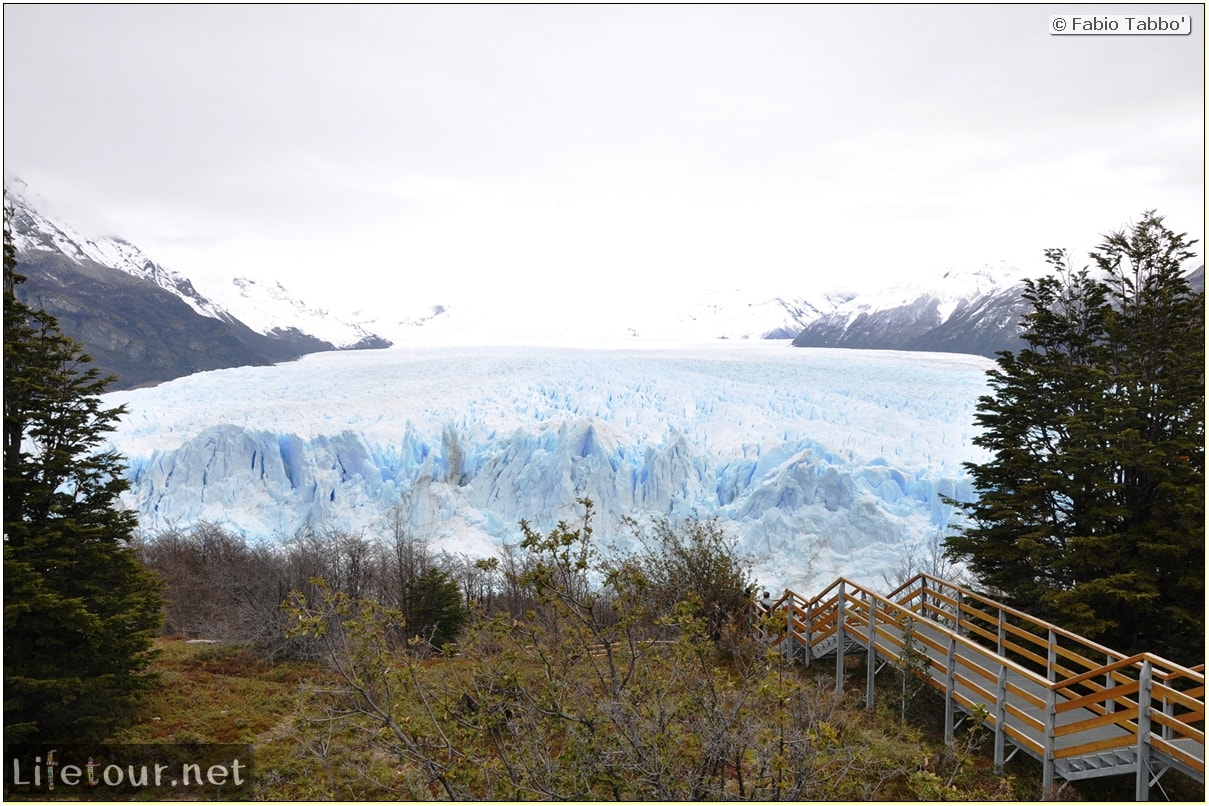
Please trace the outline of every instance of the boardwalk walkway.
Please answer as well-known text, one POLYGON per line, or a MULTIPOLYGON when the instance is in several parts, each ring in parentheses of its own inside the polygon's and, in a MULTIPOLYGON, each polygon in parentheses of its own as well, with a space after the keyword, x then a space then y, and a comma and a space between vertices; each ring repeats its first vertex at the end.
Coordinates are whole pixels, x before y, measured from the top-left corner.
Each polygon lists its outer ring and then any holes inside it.
POLYGON ((842 578, 809 600, 787 590, 778 600, 760 604, 763 639, 789 656, 810 663, 834 657, 837 689, 843 686, 844 658, 864 653, 868 665, 866 703, 872 708, 876 671, 909 655, 926 674, 928 683, 946 697, 946 741, 960 716, 978 711, 994 734, 994 761, 1000 767, 1020 750, 1042 762, 1044 791, 1051 792, 1059 782, 1111 775, 1134 775, 1136 799, 1147 800, 1151 786, 1171 769, 1204 783, 1205 666, 1188 669, 1149 653, 1126 656, 983 596, 927 574, 920 574, 884 597, 842 578))

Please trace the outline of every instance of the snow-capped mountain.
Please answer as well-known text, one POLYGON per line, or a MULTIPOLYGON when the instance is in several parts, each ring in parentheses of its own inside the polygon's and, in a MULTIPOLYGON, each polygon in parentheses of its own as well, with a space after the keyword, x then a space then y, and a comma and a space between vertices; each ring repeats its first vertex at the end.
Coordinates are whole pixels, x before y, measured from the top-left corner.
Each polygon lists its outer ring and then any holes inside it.
POLYGON ((86 238, 65 222, 57 221, 44 214, 45 202, 34 194, 23 180, 10 176, 5 182, 6 213, 10 213, 13 241, 19 257, 37 252, 57 254, 78 265, 89 262, 119 270, 134 277, 147 281, 179 297, 201 315, 219 319, 229 319, 227 312, 198 293, 187 277, 156 264, 131 243, 116 237, 86 238))
POLYGON ((967 500, 973 495, 961 462, 979 460, 972 414, 991 362, 979 356, 790 348, 782 341, 723 341, 670 345, 632 339, 611 347, 439 346, 309 355, 295 362, 201 373, 147 389, 105 395, 105 404, 128 406, 111 442, 128 460, 131 489, 124 500, 149 533, 208 520, 265 541, 287 538, 306 527, 378 534, 393 508, 400 507, 409 529, 443 549, 482 557, 517 539, 520 518, 543 530, 577 517, 576 499, 589 497, 597 504, 596 535, 605 543, 628 536, 620 519, 715 517, 754 559, 764 584, 802 587, 840 573, 879 586, 918 544, 935 539, 957 516, 938 494, 967 500))
MULTIPOLYGON (((23 182, 9 178, 6 192, 13 209, 15 239, 21 265, 42 267, 41 276, 31 276, 28 291, 38 292, 42 278, 56 285, 57 295, 40 294, 42 306, 57 316, 105 305, 102 299, 66 301, 67 290, 87 284, 54 282, 54 275, 88 266, 94 276, 99 266, 114 269, 174 295, 198 315, 230 325, 239 343, 256 355, 237 357, 238 348, 206 350, 207 356, 162 357, 161 368, 146 374, 128 364, 117 371, 126 385, 153 382, 199 370, 288 359, 317 350, 383 347, 391 342, 408 344, 533 342, 568 344, 599 338, 676 339, 694 341, 714 339, 795 339, 794 345, 962 352, 992 356, 999 350, 1018 348, 1017 323, 1025 307, 1020 297, 1022 273, 1001 267, 970 272, 948 271, 926 280, 866 293, 836 293, 820 287, 803 293, 761 294, 739 288, 715 289, 686 286, 672 298, 644 299, 640 293, 623 306, 570 307, 559 322, 557 306, 549 306, 537 316, 519 316, 488 301, 476 307, 447 301, 395 300, 390 318, 364 312, 342 317, 296 300, 281 284, 237 277, 225 283, 203 285, 154 262, 132 243, 116 238, 85 238, 68 225, 44 215, 23 182)), ((112 311, 103 325, 90 326, 67 315, 63 327, 112 367, 112 350, 93 348, 97 337, 117 344, 142 324, 123 321, 124 311, 112 311)), ((122 302, 129 303, 132 292, 124 288, 122 302)))
MULTIPOLYGON (((967 272, 949 270, 922 281, 894 285, 883 290, 853 296, 806 324, 792 343, 799 347, 832 347, 968 353, 994 358, 1001 350, 1017 351, 1024 346, 1018 325, 1031 306, 1023 297, 1025 280, 1042 277, 1044 270, 1024 270, 1002 266, 967 272)), ((1204 292, 1204 266, 1188 272, 1187 279, 1193 291, 1204 292)))
POLYGON ((265 364, 321 350, 386 347, 390 343, 365 329, 292 298, 279 284, 270 288, 245 280, 234 280, 229 294, 203 295, 190 279, 153 261, 136 246, 118 237, 86 237, 68 224, 44 213, 45 205, 19 178, 6 178, 6 210, 21 273, 28 278, 17 293, 57 317, 64 332, 81 342, 102 370, 118 374, 120 384, 128 386, 157 382, 197 371, 244 364, 265 364))
POLYGON ((993 356, 999 351, 1019 348, 1018 323, 1028 307, 1021 297, 1024 279, 1032 275, 1021 270, 1001 267, 964 272, 949 270, 925 280, 893 285, 883 290, 857 295, 818 317, 799 332, 793 343, 800 347, 834 347, 959 352, 993 356))
POLYGON ((992 357, 999 351, 1019 348, 1018 323, 1027 306, 1020 295, 1029 272, 1002 266, 972 271, 947 270, 928 278, 870 291, 829 291, 825 286, 802 294, 760 294, 741 288, 698 288, 687 285, 672 298, 630 300, 625 307, 614 306, 595 311, 578 309, 561 322, 551 310, 529 320, 495 308, 444 304, 403 312, 391 321, 369 320, 366 324, 399 344, 514 343, 544 339, 546 343, 572 344, 590 338, 704 341, 715 339, 794 339, 795 346, 836 347, 967 353, 992 357))
POLYGON ((669 297, 645 298, 640 290, 621 305, 581 304, 592 297, 591 288, 571 288, 574 299, 554 301, 535 315, 521 315, 489 300, 467 305, 457 301, 391 300, 391 316, 362 311, 343 317, 298 301, 279 283, 239 278, 215 285, 194 281, 151 260, 135 245, 117 238, 85 238, 68 225, 42 214, 25 184, 10 178, 6 192, 11 205, 19 261, 30 280, 23 292, 59 318, 66 332, 83 342, 104 369, 117 372, 124 386, 139 385, 224 366, 270 363, 321 350, 383 347, 390 344, 580 343, 600 338, 649 340, 790 339, 798 347, 837 347, 969 353, 993 358, 999 351, 1020 349, 1019 320, 1028 308, 1021 296, 1024 277, 1040 275, 1040 269, 1020 270, 1001 265, 977 270, 947 270, 927 278, 867 292, 831 292, 824 286, 801 293, 754 293, 749 290, 698 288, 688 284, 669 297), (171 313, 172 303, 152 302, 145 290, 104 275, 103 269, 115 270, 175 297, 208 322, 179 321, 184 313, 171 313), (172 339, 171 334, 205 330, 207 347, 196 339, 172 339), (214 333, 213 321, 221 322, 230 333, 214 333))

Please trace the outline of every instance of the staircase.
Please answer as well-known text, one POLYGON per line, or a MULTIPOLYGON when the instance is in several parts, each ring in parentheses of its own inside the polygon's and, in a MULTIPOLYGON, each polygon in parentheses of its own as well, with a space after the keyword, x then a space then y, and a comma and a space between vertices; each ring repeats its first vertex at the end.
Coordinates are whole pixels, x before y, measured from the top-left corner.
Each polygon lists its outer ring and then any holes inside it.
POLYGON ((840 577, 811 600, 787 590, 778 600, 757 603, 759 637, 791 658, 808 664, 834 658, 837 690, 843 690, 845 657, 864 654, 867 663, 866 706, 873 707, 875 674, 882 667, 911 656, 929 685, 944 695, 946 712, 946 741, 951 741, 958 716, 977 713, 994 733, 994 763, 1000 768, 1020 750, 1042 762, 1044 792, 1052 792, 1057 783, 1126 773, 1135 776, 1137 800, 1148 800, 1150 787, 1171 769, 1204 783, 1205 666, 1186 668, 1149 653, 1126 656, 984 596, 928 574, 919 574, 884 597, 840 577))

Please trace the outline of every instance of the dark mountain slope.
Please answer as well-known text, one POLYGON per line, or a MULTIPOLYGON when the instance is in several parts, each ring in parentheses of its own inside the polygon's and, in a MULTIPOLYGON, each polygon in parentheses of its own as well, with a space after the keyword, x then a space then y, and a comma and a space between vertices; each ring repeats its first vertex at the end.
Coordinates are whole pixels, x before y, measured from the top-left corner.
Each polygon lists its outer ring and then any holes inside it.
POLYGON ((55 316, 64 333, 81 343, 101 371, 118 376, 114 389, 151 385, 196 372, 245 365, 262 365, 295 359, 309 353, 338 349, 376 349, 390 346, 390 342, 295 300, 279 285, 265 288, 249 280, 234 281, 243 291, 240 310, 261 320, 258 331, 226 308, 199 293, 189 278, 154 262, 131 243, 119 238, 86 238, 71 227, 40 212, 26 184, 15 178, 5 181, 5 218, 16 248, 18 269, 28 280, 17 289, 22 300, 55 316), (324 331, 325 339, 305 332, 313 327, 324 331))
POLYGON ((241 365, 263 365, 303 354, 299 351, 274 349, 275 355, 267 355, 255 344, 250 330, 242 341, 230 323, 199 315, 176 295, 121 271, 93 263, 76 262, 50 252, 28 252, 18 256, 18 269, 28 280, 18 288, 18 296, 28 304, 44 310, 56 317, 64 333, 82 343, 101 371, 119 376, 115 389, 149 385, 201 371, 241 365))

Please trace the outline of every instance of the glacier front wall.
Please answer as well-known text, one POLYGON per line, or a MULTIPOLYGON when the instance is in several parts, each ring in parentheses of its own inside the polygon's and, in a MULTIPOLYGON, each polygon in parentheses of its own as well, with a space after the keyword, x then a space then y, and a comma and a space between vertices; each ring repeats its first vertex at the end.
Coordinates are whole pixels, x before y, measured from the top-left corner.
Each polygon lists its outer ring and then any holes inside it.
POLYGON ((151 389, 106 396, 130 409, 112 441, 128 458, 132 488, 126 499, 148 533, 201 521, 217 522, 261 540, 285 539, 306 528, 380 532, 393 511, 401 511, 410 529, 450 551, 483 556, 518 538, 521 518, 541 529, 578 518, 583 496, 596 503, 598 538, 624 545, 629 535, 621 519, 716 517, 754 559, 759 580, 768 587, 796 586, 841 573, 872 584, 893 573, 912 549, 933 540, 957 519, 940 495, 968 500, 973 492, 960 463, 981 457, 971 442, 973 405, 985 389, 986 360, 971 356, 788 348, 782 342, 635 349, 489 348, 426 348, 312 356, 291 364, 199 374, 151 389))

